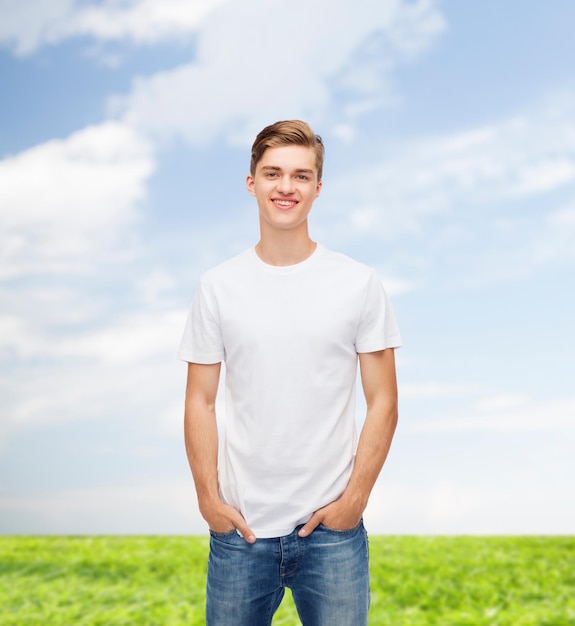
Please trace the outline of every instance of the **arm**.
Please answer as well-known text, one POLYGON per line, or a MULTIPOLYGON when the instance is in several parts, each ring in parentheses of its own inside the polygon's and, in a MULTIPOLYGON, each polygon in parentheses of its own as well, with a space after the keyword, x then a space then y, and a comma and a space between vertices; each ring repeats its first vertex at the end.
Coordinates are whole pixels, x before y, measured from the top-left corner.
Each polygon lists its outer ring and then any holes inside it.
POLYGON ((341 529, 353 528, 358 524, 367 505, 369 496, 388 454, 398 419, 397 387, 395 370, 394 349, 387 349, 382 351, 359 354, 362 384, 367 406, 367 414, 361 433, 355 459, 354 468, 347 487, 339 499, 318 510, 299 532, 300 536, 308 535, 321 523, 332 528, 341 529))
POLYGON ((196 488, 200 513, 208 524, 209 528, 217 532, 225 532, 236 528, 248 542, 254 543, 255 537, 240 513, 234 507, 224 504, 219 495, 217 470, 218 438, 215 405, 221 367, 220 363, 206 365, 189 363, 185 402, 184 428, 186 452, 196 488))

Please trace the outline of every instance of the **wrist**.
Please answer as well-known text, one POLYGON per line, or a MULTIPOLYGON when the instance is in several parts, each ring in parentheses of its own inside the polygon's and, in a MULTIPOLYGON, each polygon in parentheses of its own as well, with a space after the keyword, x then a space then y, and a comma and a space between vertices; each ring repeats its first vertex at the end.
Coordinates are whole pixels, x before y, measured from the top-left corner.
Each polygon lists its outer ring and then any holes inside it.
POLYGON ((203 515, 204 512, 212 512, 224 504, 218 494, 207 493, 202 495, 198 495, 198 506, 203 515))
POLYGON ((368 500, 368 495, 364 494, 359 491, 348 487, 349 488, 345 490, 340 499, 345 506, 351 510, 355 510, 361 513, 365 510, 368 500))

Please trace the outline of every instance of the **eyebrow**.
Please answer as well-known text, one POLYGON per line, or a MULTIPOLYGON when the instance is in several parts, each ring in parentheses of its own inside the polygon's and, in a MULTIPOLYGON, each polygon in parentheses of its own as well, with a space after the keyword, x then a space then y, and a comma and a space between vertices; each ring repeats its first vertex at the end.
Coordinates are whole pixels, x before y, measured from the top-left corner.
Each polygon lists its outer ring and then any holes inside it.
MULTIPOLYGON (((313 174, 313 170, 311 169, 301 168, 297 168, 294 172, 301 173, 306 173, 313 174)), ((263 166, 262 169, 264 170, 281 171, 281 168, 278 166, 263 166)))

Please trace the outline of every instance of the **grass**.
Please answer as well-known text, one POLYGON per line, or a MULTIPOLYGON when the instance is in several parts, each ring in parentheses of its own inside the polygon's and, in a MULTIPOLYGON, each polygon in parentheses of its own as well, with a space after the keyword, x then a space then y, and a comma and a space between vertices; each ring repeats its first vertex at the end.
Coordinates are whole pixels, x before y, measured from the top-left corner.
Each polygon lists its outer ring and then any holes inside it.
MULTIPOLYGON (((204 587, 208 545, 208 537, 113 537, 0 537, 0 625, 5 626, 135 626, 191 626, 203 624, 204 587)), ((372 579, 372 601, 369 623, 378 626, 575 626, 575 537, 394 537, 370 536, 370 552, 372 579)), ((274 619, 274 626, 299 625, 289 592, 274 619)))

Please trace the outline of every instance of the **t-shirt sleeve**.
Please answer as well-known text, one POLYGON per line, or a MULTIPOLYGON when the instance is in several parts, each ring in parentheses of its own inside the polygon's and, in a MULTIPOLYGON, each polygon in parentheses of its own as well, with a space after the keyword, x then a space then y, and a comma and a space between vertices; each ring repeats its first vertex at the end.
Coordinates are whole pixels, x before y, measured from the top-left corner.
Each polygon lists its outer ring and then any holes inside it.
POLYGON ((372 271, 365 291, 358 329, 356 335, 356 351, 360 353, 373 352, 389 348, 397 348, 401 346, 401 337, 391 302, 376 272, 372 271))
POLYGON ((188 315, 179 349, 176 358, 187 362, 203 364, 213 364, 224 360, 225 354, 217 307, 210 293, 209 287, 201 279, 198 288, 194 296, 191 308, 188 315))

